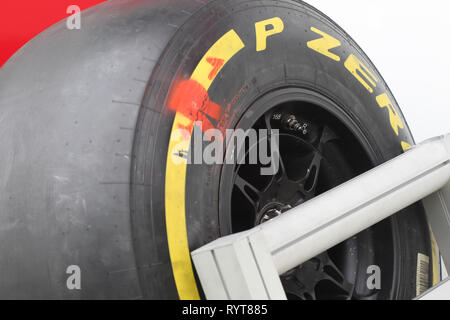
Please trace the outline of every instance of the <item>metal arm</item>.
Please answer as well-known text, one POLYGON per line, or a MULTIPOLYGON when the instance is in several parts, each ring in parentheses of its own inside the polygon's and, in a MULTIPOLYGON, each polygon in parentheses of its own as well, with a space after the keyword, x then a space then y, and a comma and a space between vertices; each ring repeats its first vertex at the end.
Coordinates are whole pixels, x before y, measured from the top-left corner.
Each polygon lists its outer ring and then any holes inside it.
POLYGON ((408 206, 432 194, 440 201, 428 199, 425 203, 432 224, 441 223, 438 229, 442 230, 436 238, 450 247, 450 219, 446 205, 450 196, 450 188, 443 188, 450 180, 450 135, 429 140, 412 148, 405 153, 354 179, 301 205, 274 219, 248 231, 219 239, 193 252, 192 257, 205 293, 208 299, 284 299, 285 296, 278 276, 408 206))

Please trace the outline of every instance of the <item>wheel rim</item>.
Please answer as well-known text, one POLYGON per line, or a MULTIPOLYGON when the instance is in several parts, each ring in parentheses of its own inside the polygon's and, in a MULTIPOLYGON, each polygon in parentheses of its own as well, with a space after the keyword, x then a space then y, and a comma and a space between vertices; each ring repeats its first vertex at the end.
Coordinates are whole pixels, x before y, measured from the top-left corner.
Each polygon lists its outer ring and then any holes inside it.
MULTIPOLYGON (((325 110, 323 102, 331 102, 319 94, 303 90, 286 90, 273 94, 269 104, 266 98, 252 106, 261 111, 249 113, 253 116, 242 117, 238 127, 246 129, 251 128, 258 129, 279 130, 279 143, 280 167, 277 173, 271 176, 258 175, 261 165, 240 164, 224 166, 221 181, 220 213, 221 233, 226 234, 245 230, 272 219, 295 207, 371 168, 371 162, 367 155, 367 151, 361 147, 357 159, 366 154, 365 160, 355 167, 341 152, 336 152, 336 145, 349 142, 348 119, 328 117, 324 120, 320 118, 324 113, 317 113, 318 109, 325 110), (296 126, 287 120, 293 118, 296 126), (263 109, 260 104, 266 104, 263 109)), ((288 298, 301 300, 324 299, 374 299, 381 296, 387 297, 393 294, 391 288, 395 275, 389 276, 390 286, 384 290, 372 290, 364 286, 367 274, 361 271, 361 265, 367 265, 374 261, 373 254, 375 250, 373 233, 377 230, 371 228, 310 260, 281 276, 282 283, 288 298)), ((386 256, 383 265, 395 266, 395 245, 388 236, 391 250, 386 256)), ((364 139, 351 132, 352 144, 358 144, 364 139)), ((247 146, 246 155, 251 150, 253 146, 247 146)), ((393 230, 385 226, 382 230, 393 230)))

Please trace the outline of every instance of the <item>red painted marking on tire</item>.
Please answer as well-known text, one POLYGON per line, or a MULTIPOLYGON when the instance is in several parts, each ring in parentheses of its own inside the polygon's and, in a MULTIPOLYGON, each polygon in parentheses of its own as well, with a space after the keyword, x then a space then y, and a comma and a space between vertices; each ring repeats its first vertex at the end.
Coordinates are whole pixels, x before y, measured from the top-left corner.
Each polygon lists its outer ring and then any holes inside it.
POLYGON ((221 68, 224 64, 225 61, 222 59, 210 57, 209 57, 205 59, 207 60, 206 61, 213 66, 213 68, 211 72, 210 72, 208 76, 209 80, 213 80, 221 68))
POLYGON ((192 120, 192 124, 190 126, 181 128, 191 132, 194 122, 198 121, 202 122, 202 131, 204 132, 210 129, 215 128, 215 124, 211 123, 218 121, 222 112, 222 108, 217 104, 211 101, 207 92, 201 84, 194 80, 190 79, 191 80, 184 81, 178 84, 173 91, 170 100, 169 107, 173 110, 182 114, 186 117, 192 120))

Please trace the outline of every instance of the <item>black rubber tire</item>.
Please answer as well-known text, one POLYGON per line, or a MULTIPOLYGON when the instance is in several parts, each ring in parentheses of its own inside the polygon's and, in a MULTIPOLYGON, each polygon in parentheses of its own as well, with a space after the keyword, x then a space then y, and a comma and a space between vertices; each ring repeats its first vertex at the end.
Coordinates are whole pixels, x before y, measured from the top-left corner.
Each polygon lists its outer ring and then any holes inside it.
MULTIPOLYGON (((68 30, 62 21, 36 37, 9 60, 0 71, 0 279, 0 298, 79 298, 86 299, 159 298, 197 298, 196 288, 183 288, 190 283, 190 262, 171 260, 167 237, 165 195, 168 145, 175 114, 169 106, 174 91, 180 82, 188 79, 203 56, 216 41, 232 29, 245 45, 220 70, 208 91, 210 100, 220 105, 222 112, 213 124, 222 128, 233 128, 251 102, 266 93, 282 87, 300 87, 315 91, 332 100, 339 107, 335 112, 355 125, 366 140, 365 146, 375 165, 401 154, 402 141, 412 145, 413 139, 392 95, 374 66, 352 39, 327 17, 303 2, 290 0, 268 1, 117 0, 107 2, 82 13, 82 30, 68 30), (255 47, 255 22, 278 17, 284 22, 284 31, 267 37, 267 48, 259 52, 255 47), (353 53, 379 80, 371 93, 345 68, 344 61, 353 53), (307 42, 322 37, 310 28, 319 29, 340 41, 342 46, 329 50, 341 60, 336 61, 307 47, 307 42), (397 112, 404 125, 397 136, 391 125, 387 108, 380 108, 375 98, 385 92, 392 102, 391 112, 397 112), (81 290, 68 290, 66 268, 77 264, 81 270, 81 290), (179 275, 174 276, 174 264, 179 275)), ((189 250, 194 249, 220 236, 218 207, 221 166, 187 166, 185 185, 185 216, 189 250)), ((399 258, 393 274, 396 283, 389 298, 410 298, 416 295, 417 253, 431 257, 428 226, 421 208, 418 204, 406 214, 396 215, 392 224, 398 231, 399 258)), ((182 243, 175 244, 185 256, 189 253, 182 243)))

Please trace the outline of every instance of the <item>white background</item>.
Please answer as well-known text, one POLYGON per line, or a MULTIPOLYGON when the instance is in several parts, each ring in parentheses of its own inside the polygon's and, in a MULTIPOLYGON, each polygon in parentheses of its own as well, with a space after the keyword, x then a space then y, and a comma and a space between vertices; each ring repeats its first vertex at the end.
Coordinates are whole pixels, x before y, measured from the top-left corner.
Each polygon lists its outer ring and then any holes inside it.
POLYGON ((417 142, 435 136, 450 132, 450 0, 429 0, 425 1, 413 0, 306 0, 306 2, 314 6, 326 14, 345 30, 359 44, 375 65, 382 75, 396 98, 403 112, 417 142))

